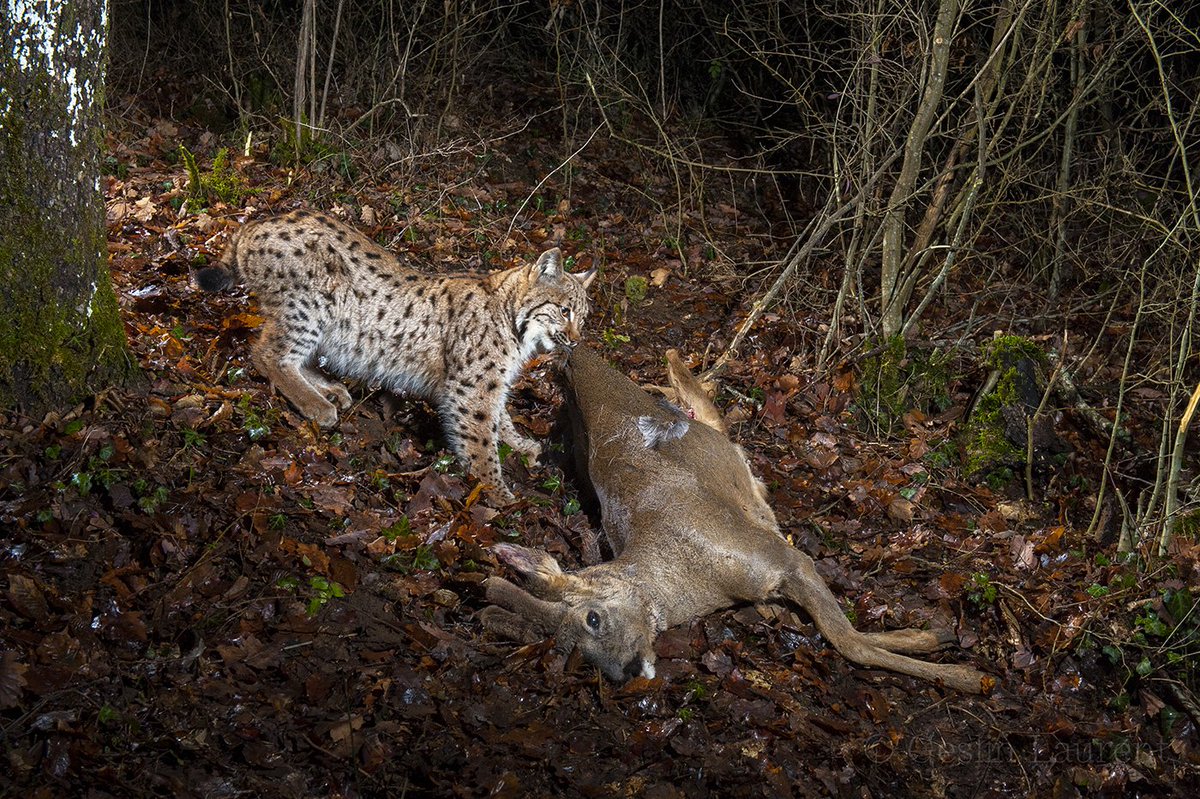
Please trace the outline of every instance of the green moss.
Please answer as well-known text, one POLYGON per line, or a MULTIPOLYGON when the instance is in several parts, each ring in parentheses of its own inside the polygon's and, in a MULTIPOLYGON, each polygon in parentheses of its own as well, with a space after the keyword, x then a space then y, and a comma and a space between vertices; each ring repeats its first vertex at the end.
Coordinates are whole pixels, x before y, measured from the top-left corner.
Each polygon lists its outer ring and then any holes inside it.
POLYGON ((1020 372, 1021 364, 1032 367, 1040 388, 1046 378, 1048 362, 1043 351, 1031 339, 1010 335, 996 338, 984 347, 984 364, 1000 373, 992 391, 978 402, 963 434, 966 474, 985 476, 989 484, 996 488, 1012 481, 1014 474, 1012 467, 1023 465, 1026 456, 1025 449, 1012 443, 1006 433, 1005 408, 1025 409, 1028 414, 1036 405, 1036 398, 1021 391, 1026 382, 1020 372))
POLYGON ((49 118, 45 109, 66 108, 65 87, 48 78, 22 72, 11 57, 0 57, 0 85, 16 90, 15 101, 0 113, 0 225, 5 233, 0 239, 0 407, 18 407, 31 415, 72 402, 130 375, 134 369, 126 349, 124 331, 105 260, 106 244, 103 209, 99 192, 89 195, 92 177, 98 173, 99 139, 86 139, 77 146, 91 152, 66 154, 67 142, 47 144, 44 125, 62 129, 63 121, 49 118), (73 168, 64 176, 64 160, 73 168), (35 151, 46 156, 35 158, 27 154, 35 151))
POLYGON ((984 358, 986 363, 993 368, 1004 369, 1015 368, 1016 364, 1022 360, 1027 359, 1031 360, 1042 370, 1046 369, 1048 363, 1046 355, 1036 343, 1026 337, 1011 335, 1006 335, 994 339, 986 344, 984 348, 984 358))
POLYGON ((950 406, 949 386, 953 377, 950 353, 939 350, 909 350, 902 336, 895 336, 883 342, 877 355, 863 360, 858 407, 866 421, 888 435, 905 412, 915 409, 928 414, 941 412, 950 406))
POLYGON ((624 288, 626 297, 632 304, 637 305, 644 301, 647 295, 648 289, 648 282, 645 277, 639 276, 631 276, 626 279, 624 288))
POLYGON ((1175 521, 1174 535, 1178 537, 1193 541, 1200 540, 1200 510, 1195 510, 1178 516, 1175 521))

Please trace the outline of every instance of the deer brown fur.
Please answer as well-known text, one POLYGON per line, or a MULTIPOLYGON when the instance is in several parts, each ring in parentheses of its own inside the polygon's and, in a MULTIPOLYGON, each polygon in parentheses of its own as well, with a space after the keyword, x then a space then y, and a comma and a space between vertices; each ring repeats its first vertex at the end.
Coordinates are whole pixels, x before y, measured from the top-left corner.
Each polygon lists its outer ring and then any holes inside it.
POLYGON ((613 680, 654 675, 654 640, 663 630, 737 603, 788 599, 805 609, 831 644, 848 659, 862 666, 892 670, 974 693, 986 691, 993 679, 969 666, 926 662, 907 655, 935 651, 947 638, 931 631, 913 629, 871 633, 858 632, 850 623, 808 556, 789 544, 781 534, 763 485, 753 474, 743 449, 727 437, 720 414, 674 352, 668 353, 669 376, 683 410, 648 395, 592 351, 580 345, 569 358, 569 402, 588 477, 599 500, 605 532, 616 557, 611 561, 567 573, 545 552, 508 544, 495 545, 496 555, 523 576, 529 592, 500 577, 489 577, 483 623, 495 632, 526 639, 551 633, 564 651, 578 647, 585 658, 613 680))

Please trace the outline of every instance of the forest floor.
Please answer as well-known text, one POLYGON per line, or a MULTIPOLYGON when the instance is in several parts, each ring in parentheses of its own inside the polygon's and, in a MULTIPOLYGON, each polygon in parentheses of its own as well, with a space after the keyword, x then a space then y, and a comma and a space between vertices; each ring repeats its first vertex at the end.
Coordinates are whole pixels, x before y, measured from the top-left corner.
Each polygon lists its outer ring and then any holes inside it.
MULTIPOLYGON (((484 635, 482 580, 504 570, 487 547, 510 540, 545 549, 573 567, 599 528, 569 469, 505 462, 518 503, 489 509, 446 450, 435 415, 426 405, 352 385, 356 403, 333 430, 317 431, 267 385, 248 360, 248 342, 262 320, 244 294, 203 295, 189 279, 194 266, 217 259, 227 237, 243 220, 297 207, 327 209, 431 270, 501 268, 530 258, 557 241, 579 269, 601 267, 584 339, 641 384, 664 384, 668 346, 705 366, 726 348, 785 246, 762 221, 770 215, 736 192, 697 210, 679 210, 674 179, 600 135, 561 172, 559 131, 462 128, 455 144, 419 160, 380 150, 344 159, 334 152, 302 171, 273 162, 264 143, 234 163, 252 193, 181 215, 187 184, 181 142, 206 172, 224 139, 191 120, 169 119, 133 105, 109 129, 106 191, 112 273, 142 381, 45 418, 0 417, 0 742, 0 795, 29 797, 708 796, 982 797, 1193 796, 1200 785, 1200 715, 1194 702, 1196 609, 1189 590, 1200 577, 1200 546, 1181 538, 1166 559, 1124 558, 1084 534, 1104 449, 1063 414, 1059 430, 1071 453, 1037 475, 1036 512, 1013 512, 1022 486, 984 486, 963 477, 954 434, 983 367, 959 361, 944 413, 907 413, 888 435, 863 423, 856 356, 818 374, 812 369, 840 272, 829 263, 762 317, 720 379, 719 402, 769 490, 785 534, 808 552, 861 630, 933 625, 954 630, 961 645, 937 657, 974 665, 997 678, 990 696, 968 696, 900 675, 855 667, 831 649, 804 614, 788 607, 737 607, 669 631, 657 642, 658 676, 618 686, 549 642, 523 646, 484 635)), ((518 426, 555 441, 561 396, 553 363, 541 361, 518 387, 511 405, 518 426)), ((956 302, 935 309, 929 328, 962 330, 956 302)), ((992 335, 985 316, 973 330, 980 342, 992 335)))

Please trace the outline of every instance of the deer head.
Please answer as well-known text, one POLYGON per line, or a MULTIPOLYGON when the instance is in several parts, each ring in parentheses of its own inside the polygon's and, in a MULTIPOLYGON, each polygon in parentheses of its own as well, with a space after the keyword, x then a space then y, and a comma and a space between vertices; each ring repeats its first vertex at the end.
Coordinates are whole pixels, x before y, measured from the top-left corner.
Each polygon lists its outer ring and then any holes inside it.
POLYGON ((543 552, 511 544, 496 544, 491 550, 523 577, 532 594, 526 592, 501 577, 488 578, 487 600, 511 609, 506 611, 496 606, 485 609, 484 621, 494 628, 504 625, 508 631, 525 640, 553 634, 559 648, 567 652, 577 647, 585 659, 599 668, 610 680, 621 681, 637 676, 654 677, 653 641, 658 632, 650 606, 634 584, 603 565, 572 574, 564 572, 553 557, 543 552))

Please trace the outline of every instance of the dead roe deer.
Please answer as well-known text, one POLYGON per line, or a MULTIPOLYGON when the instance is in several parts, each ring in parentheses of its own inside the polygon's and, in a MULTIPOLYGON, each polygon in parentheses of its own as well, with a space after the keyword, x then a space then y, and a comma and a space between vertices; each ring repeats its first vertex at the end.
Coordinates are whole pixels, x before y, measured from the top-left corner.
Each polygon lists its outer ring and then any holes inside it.
POLYGON ((787 599, 804 608, 837 651, 856 664, 900 672, 973 693, 989 690, 995 680, 970 666, 932 663, 906 656, 936 650, 949 636, 913 629, 866 633, 855 630, 807 555, 790 545, 781 534, 764 486, 752 473, 744 450, 728 438, 719 412, 675 353, 668 353, 669 377, 686 412, 648 395, 590 349, 575 347, 568 362, 570 407, 578 452, 600 503, 604 529, 616 558, 568 574, 544 551, 498 543, 492 550, 523 577, 529 592, 500 577, 488 578, 483 623, 492 631, 527 641, 551 633, 563 651, 578 647, 585 658, 613 680, 654 675, 654 640, 663 630, 737 603, 787 599))

